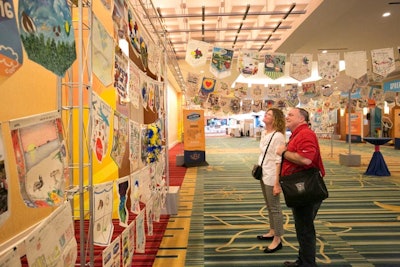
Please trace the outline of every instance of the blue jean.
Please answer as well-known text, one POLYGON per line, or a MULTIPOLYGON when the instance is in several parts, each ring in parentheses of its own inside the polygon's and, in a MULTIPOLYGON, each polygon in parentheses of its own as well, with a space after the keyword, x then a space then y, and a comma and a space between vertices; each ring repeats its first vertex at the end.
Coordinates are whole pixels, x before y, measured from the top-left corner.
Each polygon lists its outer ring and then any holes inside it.
POLYGON ((299 260, 300 266, 308 267, 312 267, 317 266, 315 261, 316 255, 316 234, 314 224, 314 220, 316 216, 320 206, 322 202, 318 202, 309 205, 297 207, 292 208, 292 211, 295 223, 296 234, 299 245, 299 260))

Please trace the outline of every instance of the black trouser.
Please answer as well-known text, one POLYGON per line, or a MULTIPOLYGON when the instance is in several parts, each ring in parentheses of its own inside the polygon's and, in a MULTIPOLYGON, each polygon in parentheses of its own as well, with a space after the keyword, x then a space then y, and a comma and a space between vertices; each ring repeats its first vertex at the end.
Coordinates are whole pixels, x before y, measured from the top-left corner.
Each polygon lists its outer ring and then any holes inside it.
POLYGON ((300 266, 308 266, 306 267, 316 266, 315 260, 316 256, 316 234, 314 224, 314 220, 316 216, 320 206, 322 202, 316 203, 304 206, 292 208, 292 211, 295 222, 296 234, 299 245, 299 260, 300 266))

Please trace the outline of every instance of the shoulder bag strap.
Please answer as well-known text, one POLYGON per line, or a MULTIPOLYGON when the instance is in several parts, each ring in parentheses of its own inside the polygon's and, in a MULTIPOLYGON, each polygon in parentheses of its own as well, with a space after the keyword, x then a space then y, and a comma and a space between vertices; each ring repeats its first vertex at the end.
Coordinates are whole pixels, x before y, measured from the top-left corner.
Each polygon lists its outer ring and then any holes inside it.
POLYGON ((272 134, 270 141, 269 139, 269 142, 264 153, 264 155, 260 166, 262 166, 267 152, 270 144, 272 140, 274 135, 275 135, 276 131, 272 134))

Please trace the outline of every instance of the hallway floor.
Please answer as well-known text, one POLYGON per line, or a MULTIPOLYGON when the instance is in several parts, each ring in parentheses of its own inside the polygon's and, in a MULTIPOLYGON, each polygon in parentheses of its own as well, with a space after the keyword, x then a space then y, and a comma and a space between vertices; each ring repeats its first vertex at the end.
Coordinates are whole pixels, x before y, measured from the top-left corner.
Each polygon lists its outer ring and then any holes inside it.
MULTIPOLYGON (((206 141, 206 159, 210 166, 188 168, 180 190, 178 214, 171 216, 155 260, 152 266, 281 266, 283 261, 297 259, 297 242, 295 236, 291 212, 285 205, 282 196, 281 200, 285 218, 285 233, 282 251, 267 255, 262 251, 267 244, 256 240, 255 236, 268 228, 268 221, 258 183, 249 174, 258 154, 258 141, 252 138, 209 137, 206 141)), ((331 195, 323 204, 315 221, 318 235, 318 249, 317 262, 321 266, 400 266, 400 186, 400 166, 398 162, 400 151, 390 146, 382 146, 381 150, 392 176, 368 176, 364 175, 374 150, 373 145, 361 143, 351 143, 352 154, 361 155, 361 165, 357 167, 350 167, 339 165, 339 154, 348 154, 349 144, 342 141, 320 139, 320 145, 327 174, 325 180, 331 195)))

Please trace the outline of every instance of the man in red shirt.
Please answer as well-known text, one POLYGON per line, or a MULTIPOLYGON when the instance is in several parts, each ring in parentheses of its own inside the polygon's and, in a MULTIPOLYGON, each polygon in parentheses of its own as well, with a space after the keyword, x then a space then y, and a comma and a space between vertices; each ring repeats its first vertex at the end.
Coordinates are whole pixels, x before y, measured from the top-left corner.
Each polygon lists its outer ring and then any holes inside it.
MULTIPOLYGON (((309 128, 309 114, 305 109, 299 108, 293 108, 288 113, 286 117, 286 126, 292 133, 287 146, 282 146, 277 149, 277 154, 283 156, 281 176, 292 174, 302 170, 314 167, 320 170, 322 177, 325 175, 325 171, 320 153, 319 143, 316 134, 309 128)), ((295 222, 296 234, 299 245, 299 252, 298 259, 294 262, 284 262, 284 266, 299 266, 306 267, 317 266, 315 261, 316 255, 316 236, 314 224, 314 220, 317 214, 319 208, 322 202, 319 202, 292 208, 293 217, 295 222)))

